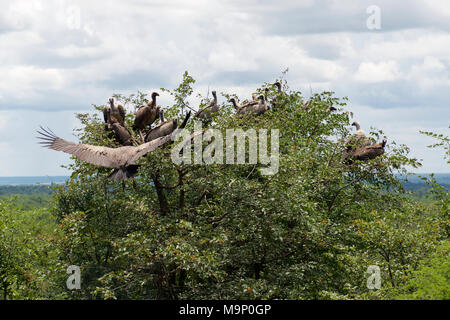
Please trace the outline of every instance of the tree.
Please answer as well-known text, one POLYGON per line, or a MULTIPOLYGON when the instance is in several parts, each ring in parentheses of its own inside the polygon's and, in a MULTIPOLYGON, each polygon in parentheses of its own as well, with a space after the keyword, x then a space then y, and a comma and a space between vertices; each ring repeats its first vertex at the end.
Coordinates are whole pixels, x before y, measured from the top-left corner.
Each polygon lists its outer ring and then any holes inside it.
MULTIPOLYGON (((250 114, 234 115, 231 105, 222 104, 212 120, 203 122, 204 128, 214 128, 226 136, 226 129, 279 129, 279 169, 276 175, 263 175, 261 170, 266 166, 259 163, 238 165, 212 164, 174 164, 170 156, 170 145, 142 158, 135 182, 129 180, 124 187, 107 179, 110 170, 92 166, 77 160, 68 167, 73 170, 72 180, 56 191, 54 212, 61 226, 61 260, 67 264, 80 266, 82 274, 82 289, 71 294, 73 298, 134 299, 282 299, 358 298, 368 294, 365 284, 365 271, 371 262, 379 263, 390 276, 383 286, 397 285, 402 279, 401 273, 413 266, 422 258, 421 250, 434 246, 441 235, 430 212, 426 217, 409 201, 394 173, 406 171, 406 166, 419 166, 418 160, 407 158, 409 148, 389 140, 386 154, 369 161, 355 161, 350 165, 342 161, 351 113, 344 112, 345 101, 334 97, 332 91, 313 95, 307 109, 300 91, 290 91, 284 80, 283 92, 279 93, 268 82, 258 89, 259 94, 267 93, 268 101, 276 100, 276 106, 259 117, 250 114), (331 106, 339 109, 335 112, 328 111, 331 106), (418 231, 411 227, 417 222, 418 231)), ((117 143, 105 132, 99 113, 77 115, 83 126, 77 133, 83 143, 115 147, 117 143)), ((170 93, 175 97, 175 104, 165 108, 167 117, 181 116, 187 99, 192 93, 193 79, 185 72, 182 84, 170 93)), ((140 93, 127 97, 114 95, 122 102, 135 107, 144 103, 146 95, 140 93)), ((375 131, 370 133, 373 142, 385 138, 382 131, 375 131)), ((126 125, 131 128, 133 114, 128 113, 126 125)), ((222 93, 227 99, 234 95, 222 93)), ((94 106, 99 112, 103 106, 94 106)), ((194 128, 191 122, 186 128, 194 128)))

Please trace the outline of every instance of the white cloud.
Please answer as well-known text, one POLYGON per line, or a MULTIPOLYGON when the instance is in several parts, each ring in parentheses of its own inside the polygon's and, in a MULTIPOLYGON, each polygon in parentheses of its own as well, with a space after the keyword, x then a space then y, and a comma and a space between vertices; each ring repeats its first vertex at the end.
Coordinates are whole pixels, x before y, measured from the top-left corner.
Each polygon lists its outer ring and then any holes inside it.
POLYGON ((372 83, 399 80, 402 76, 398 69, 397 63, 394 61, 388 61, 386 62, 375 63, 371 62, 362 62, 359 67, 355 75, 355 80, 362 82, 372 83))
MULTIPOLYGON (((39 122, 47 124, 67 138, 75 124, 72 111, 90 110, 90 104, 103 104, 112 93, 130 93, 139 90, 147 92, 163 87, 176 87, 186 69, 197 80, 195 90, 205 95, 208 88, 238 94, 243 101, 262 83, 274 80, 284 69, 290 68, 286 78, 292 88, 302 90, 308 97, 311 91, 331 90, 350 98, 350 108, 366 123, 388 128, 393 139, 398 138, 411 145, 418 154, 430 155, 423 144, 417 144, 416 128, 446 128, 443 122, 448 115, 450 50, 450 11, 446 1, 412 0, 408 4, 382 0, 377 1, 382 13, 382 30, 373 33, 366 28, 366 9, 373 1, 337 1, 329 0, 311 1, 227 1, 146 1, 136 0, 124 2, 53 0, 2 0, 0 15, 0 73, 0 116, 0 132, 12 136, 10 167, 17 174, 34 170, 40 174, 48 174, 69 158, 35 147, 34 142, 28 146, 46 161, 45 168, 27 162, 26 155, 18 150, 21 141, 28 142, 39 122), (397 126, 393 126, 392 119, 400 119, 397 126), (353 106, 365 105, 367 109, 357 107, 353 106)), ((160 99, 163 106, 171 103, 170 97, 162 94, 160 99)), ((436 164, 440 161, 438 155, 432 155, 436 164)), ((193 107, 199 100, 192 98, 193 107)))

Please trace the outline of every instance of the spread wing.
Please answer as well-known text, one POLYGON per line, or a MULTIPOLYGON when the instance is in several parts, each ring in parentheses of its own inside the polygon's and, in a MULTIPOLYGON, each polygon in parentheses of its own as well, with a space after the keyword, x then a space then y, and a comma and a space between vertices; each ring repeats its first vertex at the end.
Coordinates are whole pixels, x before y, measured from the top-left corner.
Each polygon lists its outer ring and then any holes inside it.
POLYGON ((41 127, 42 132, 38 131, 41 136, 37 138, 43 140, 39 143, 46 147, 53 150, 60 151, 70 154, 81 160, 94 165, 105 167, 110 167, 117 168, 124 164, 120 160, 121 158, 118 149, 122 148, 111 148, 100 146, 96 146, 85 144, 79 144, 62 139, 58 137, 49 129, 47 130, 41 127))
POLYGON ((143 144, 136 147, 132 147, 132 153, 131 157, 127 160, 127 165, 130 165, 135 164, 138 159, 146 155, 146 154, 155 150, 159 147, 172 140, 173 133, 172 133, 143 144))

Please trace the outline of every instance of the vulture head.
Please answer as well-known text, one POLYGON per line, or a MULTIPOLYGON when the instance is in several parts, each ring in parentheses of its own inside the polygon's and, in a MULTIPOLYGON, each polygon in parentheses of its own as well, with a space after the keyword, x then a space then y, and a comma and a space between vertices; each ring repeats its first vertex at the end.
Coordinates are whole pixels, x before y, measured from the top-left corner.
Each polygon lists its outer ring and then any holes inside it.
POLYGON ((217 99, 216 92, 217 91, 212 91, 212 96, 213 94, 214 99, 217 99))
POLYGON ((259 95, 258 97, 259 101, 260 99, 263 104, 265 103, 265 99, 264 95, 259 95))
POLYGON ((351 125, 356 127, 356 130, 360 130, 360 123, 358 121, 354 121, 351 125))
POLYGON ((112 97, 109 98, 109 103, 112 108, 114 105, 114 98, 112 97))
POLYGON ((161 123, 165 122, 164 114, 164 110, 162 109, 160 109, 158 113, 160 118, 161 123))
POLYGON ((156 101, 156 97, 160 95, 156 92, 152 92, 151 96, 153 101, 156 101))
POLYGON ((281 87, 282 87, 280 82, 278 81, 276 81, 273 85, 277 87, 278 91, 281 92, 281 87))
POLYGON ((332 106, 328 108, 327 111, 330 112, 335 111, 338 109, 332 106))

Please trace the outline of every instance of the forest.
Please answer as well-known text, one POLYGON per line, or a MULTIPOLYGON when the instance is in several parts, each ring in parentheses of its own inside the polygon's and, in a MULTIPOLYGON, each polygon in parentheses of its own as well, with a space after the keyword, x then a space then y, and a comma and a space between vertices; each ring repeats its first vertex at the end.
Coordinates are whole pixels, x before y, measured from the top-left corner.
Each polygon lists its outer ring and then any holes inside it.
MULTIPOLYGON (((302 93, 288 86, 282 77, 276 81, 283 85, 280 91, 269 82, 257 89, 257 95, 265 95, 272 104, 268 111, 258 115, 236 112, 238 97, 230 92, 221 92, 217 111, 202 119, 204 127, 224 132, 230 128, 279 130, 279 171, 273 175, 263 175, 261 163, 233 165, 219 164, 174 164, 170 156, 171 145, 164 145, 138 160, 139 169, 134 177, 124 181, 110 179, 111 169, 90 164, 75 157, 68 168, 73 174, 64 185, 25 187, 0 187, 0 300, 73 299, 200 299, 379 300, 450 299, 449 184, 439 184, 433 175, 423 179, 423 184, 408 187, 398 176, 422 165, 419 161, 409 156, 409 148, 386 137, 381 129, 369 129, 371 124, 363 124, 372 144, 387 140, 384 153, 371 159, 346 161, 343 155, 353 134, 351 125, 358 115, 352 113, 348 99, 335 97, 333 92, 316 93, 307 100, 302 93), (76 265, 81 269, 81 289, 69 290, 67 267, 76 265), (379 272, 375 287, 370 285, 374 265, 379 272)), ((120 145, 114 135, 106 128, 102 113, 105 105, 93 105, 92 113, 76 114, 82 128, 74 130, 81 143, 114 148, 120 145)), ((165 117, 185 119, 195 81, 186 71, 179 86, 173 89, 160 89, 173 97, 173 105, 164 107, 165 117)), ((417 133, 430 137, 430 147, 442 150, 442 161, 450 164, 450 138, 430 131, 417 133)), ((128 96, 114 95, 115 99, 133 111, 149 102, 149 95, 139 91, 128 96)), ((123 126, 132 129, 135 112, 127 112, 123 126)), ((139 139, 139 130, 130 130, 132 139, 139 139)), ((199 110, 209 103, 208 97, 203 97, 199 110)), ((188 121, 185 128, 193 129, 193 121, 188 121)), ((201 152, 214 152, 208 147, 201 152)), ((250 146, 247 141, 246 160, 250 146)))

